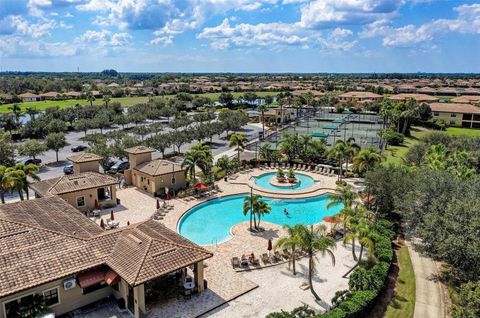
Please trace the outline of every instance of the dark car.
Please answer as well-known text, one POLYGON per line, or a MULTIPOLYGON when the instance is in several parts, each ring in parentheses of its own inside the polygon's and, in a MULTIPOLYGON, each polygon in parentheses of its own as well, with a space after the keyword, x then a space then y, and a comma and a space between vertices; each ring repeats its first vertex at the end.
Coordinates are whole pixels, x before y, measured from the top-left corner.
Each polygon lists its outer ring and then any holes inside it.
POLYGON ((72 153, 73 152, 78 152, 86 150, 89 147, 82 145, 78 145, 71 148, 72 153))
POLYGON ((37 159, 29 158, 30 159, 17 160, 16 163, 23 163, 25 165, 32 164, 39 165, 43 162, 42 161, 41 159, 37 159))
POLYGON ((128 161, 118 161, 110 168, 110 172, 113 173, 122 173, 127 169, 129 169, 130 165, 128 161))
POLYGON ((68 165, 64 166, 63 170, 65 175, 73 174, 74 170, 73 172, 73 165, 69 164, 71 165, 68 165))

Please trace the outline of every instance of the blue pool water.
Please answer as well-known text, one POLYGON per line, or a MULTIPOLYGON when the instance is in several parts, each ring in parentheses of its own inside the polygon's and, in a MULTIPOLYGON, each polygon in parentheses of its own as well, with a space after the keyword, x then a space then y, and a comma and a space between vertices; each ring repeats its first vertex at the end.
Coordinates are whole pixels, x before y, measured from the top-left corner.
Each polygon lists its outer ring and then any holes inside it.
MULTIPOLYGON (((211 200, 194 207, 183 216, 179 223, 178 228, 179 233, 190 240, 201 245, 207 245, 219 243, 229 239, 231 235, 230 231, 231 227, 240 222, 249 221, 249 215, 244 216, 242 212, 244 198, 250 196, 247 194, 242 194, 211 200)), ((270 214, 264 216, 261 220, 281 225, 290 225, 301 224, 308 225, 318 223, 322 221, 323 217, 336 214, 343 206, 337 205, 327 210, 328 198, 324 195, 322 196, 305 199, 275 199, 263 198, 272 208, 270 214), (289 214, 288 217, 283 213, 286 207, 289 214)))
POLYGON ((267 189, 281 191, 301 190, 306 189, 314 185, 315 183, 314 179, 307 175, 299 173, 296 173, 295 175, 297 179, 297 183, 286 187, 276 186, 269 183, 272 178, 276 178, 276 172, 269 172, 271 173, 266 173, 256 177, 254 177, 256 185, 262 188, 267 189))

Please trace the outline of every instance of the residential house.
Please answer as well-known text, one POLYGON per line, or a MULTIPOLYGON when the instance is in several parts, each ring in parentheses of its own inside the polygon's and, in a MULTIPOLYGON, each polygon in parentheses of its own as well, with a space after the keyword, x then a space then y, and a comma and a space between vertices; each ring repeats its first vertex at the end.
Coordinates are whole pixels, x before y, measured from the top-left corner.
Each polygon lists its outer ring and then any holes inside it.
POLYGON ((453 103, 472 104, 480 104, 480 96, 468 95, 463 95, 461 96, 455 97, 451 99, 452 104, 453 103))
POLYGON ((186 171, 181 165, 167 160, 159 159, 152 160, 152 153, 156 150, 143 146, 135 146, 124 150, 128 153, 130 168, 124 172, 126 184, 131 184, 155 196, 160 195, 169 191, 177 191, 186 187, 186 171))
POLYGON ((89 153, 83 153, 78 155, 68 157, 67 159, 73 162, 73 168, 74 174, 39 181, 31 184, 30 187, 35 193, 36 197, 44 197, 54 195, 59 196, 73 206, 82 211, 91 211, 97 208, 105 208, 112 207, 117 205, 116 191, 117 179, 108 175, 99 173, 99 161, 103 158, 97 155, 89 153))
POLYGON ((58 98, 58 97, 62 95, 61 94, 57 92, 52 91, 50 92, 44 93, 40 95, 43 99, 48 100, 50 100, 58 98))
POLYGON ((470 104, 448 103, 431 103, 430 105, 432 112, 433 116, 433 120, 437 120, 442 119, 448 124, 452 126, 467 128, 480 128, 480 107, 475 106, 470 104))
POLYGON ((387 99, 394 101, 405 101, 413 99, 414 100, 418 103, 432 103, 437 102, 440 100, 436 97, 424 94, 410 94, 404 93, 402 94, 398 94, 387 97, 387 99))
MULTIPOLYGON (((264 112, 264 121, 267 123, 277 124, 289 122, 292 118, 292 113, 289 109, 285 108, 281 109, 282 108, 271 108, 264 112)), ((296 110, 295 108, 294 113, 296 110)), ((260 118, 261 120, 261 115, 260 118)))
MULTIPOLYGON (((190 265, 194 269, 192 274, 195 285, 194 291, 202 292, 206 284, 204 280, 204 261, 214 255, 157 222, 150 220, 125 227, 106 231, 58 196, 52 196, 33 200, 0 205, 0 245, 1 251, 0 282, 0 318, 18 317, 19 307, 33 307, 34 294, 42 296, 48 310, 58 316, 109 297, 114 297, 121 303, 137 318, 146 316, 149 290, 152 283, 166 277, 184 277, 190 265)), ((165 286, 166 292, 173 292, 177 287, 172 284, 165 286)))
POLYGON ((43 99, 41 95, 34 94, 32 93, 27 93, 29 92, 18 95, 18 97, 24 102, 29 102, 40 101, 43 99))
POLYGON ((347 103, 352 102, 350 103, 359 104, 367 102, 375 102, 373 101, 379 102, 383 100, 383 96, 378 94, 373 93, 364 91, 353 91, 345 93, 339 95, 338 97, 340 102, 347 103))

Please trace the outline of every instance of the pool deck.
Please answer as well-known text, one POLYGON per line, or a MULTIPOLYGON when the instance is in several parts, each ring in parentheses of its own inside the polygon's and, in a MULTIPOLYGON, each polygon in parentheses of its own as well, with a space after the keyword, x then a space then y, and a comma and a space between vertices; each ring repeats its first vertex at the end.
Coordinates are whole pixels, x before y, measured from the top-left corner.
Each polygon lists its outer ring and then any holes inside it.
MULTIPOLYGON (((291 275, 286 263, 267 268, 245 272, 237 272, 231 265, 231 257, 254 253, 258 256, 267 251, 268 239, 274 242, 284 234, 283 228, 275 224, 262 222, 263 231, 259 233, 248 232, 248 222, 243 222, 232 227, 233 238, 223 243, 205 247, 215 255, 206 261, 205 278, 208 282, 208 290, 187 300, 182 298, 174 299, 166 303, 149 305, 149 317, 206 317, 212 315, 216 317, 264 317, 266 312, 260 299, 256 304, 255 299, 259 297, 257 290, 267 294, 273 309, 292 309, 306 302, 318 311, 326 309, 336 290, 347 289, 349 280, 340 277, 354 265, 349 246, 345 247, 339 243, 335 252, 337 259, 337 266, 327 269, 322 267, 331 267, 330 261, 320 256, 321 278, 316 281, 316 289, 322 298, 322 302, 316 302, 309 291, 300 290, 299 286, 305 279, 304 273, 296 276, 291 275), (281 280, 282 289, 289 288, 289 296, 285 297, 278 289, 267 286, 272 279, 281 280), (263 278, 268 273, 269 279, 263 278)), ((235 180, 221 181, 216 182, 222 192, 199 199, 174 199, 170 201, 172 207, 161 222, 170 229, 177 231, 178 222, 185 213, 194 206, 215 198, 250 192, 252 183, 251 177, 268 172, 273 172, 277 169, 255 169, 248 173, 239 173, 235 180)), ((117 196, 121 201, 121 205, 114 208, 115 220, 119 221, 121 226, 125 226, 127 222, 134 223, 149 220, 155 210, 156 200, 146 193, 136 188, 133 187, 117 191, 117 196)), ((269 191, 253 188, 254 193, 273 198, 305 198, 317 196, 334 191, 336 178, 304 171, 297 172, 311 176, 316 181, 316 185, 307 189, 298 191, 269 191)), ((110 209, 101 213, 104 219, 109 217, 110 209)), ((301 274, 305 266, 300 264, 298 269, 301 274)))

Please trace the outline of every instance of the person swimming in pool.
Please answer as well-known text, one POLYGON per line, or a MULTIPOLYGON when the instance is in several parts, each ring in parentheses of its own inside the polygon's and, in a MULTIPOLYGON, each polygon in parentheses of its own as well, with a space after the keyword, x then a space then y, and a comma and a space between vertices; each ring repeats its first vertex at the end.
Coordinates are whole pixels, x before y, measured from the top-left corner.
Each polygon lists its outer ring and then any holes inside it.
POLYGON ((284 210, 284 214, 287 216, 289 216, 289 214, 286 208, 284 210))

